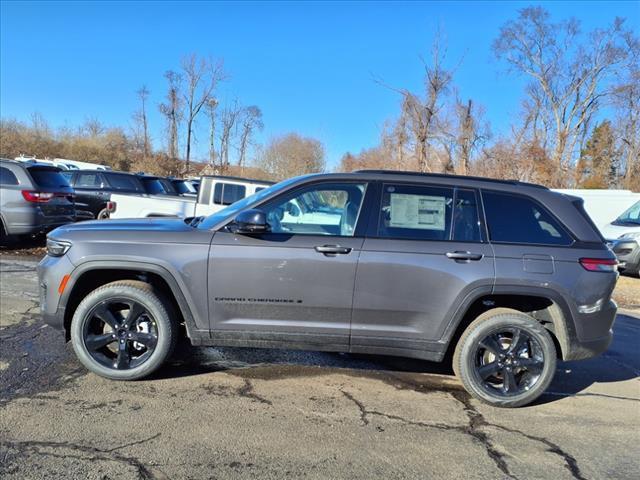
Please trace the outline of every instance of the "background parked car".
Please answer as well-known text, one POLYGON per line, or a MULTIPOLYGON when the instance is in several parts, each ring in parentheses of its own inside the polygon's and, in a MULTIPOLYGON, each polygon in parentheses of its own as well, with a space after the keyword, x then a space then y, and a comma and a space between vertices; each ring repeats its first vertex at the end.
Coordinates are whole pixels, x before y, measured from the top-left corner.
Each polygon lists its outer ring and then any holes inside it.
POLYGON ((616 255, 619 262, 619 269, 625 273, 636 275, 640 274, 640 201, 638 201, 609 224, 601 229, 603 234, 608 240, 610 246, 616 255))
POLYGON ((5 242, 13 240, 18 236, 42 233, 76 220, 76 213, 73 190, 59 168, 53 166, 31 162, 27 163, 0 159, 0 241, 5 242))
POLYGON ((180 194, 173 184, 171 180, 167 178, 155 176, 140 174, 138 177, 142 184, 146 193, 152 195, 161 195, 180 196, 180 194))
POLYGON ((182 195, 196 197, 198 192, 192 180, 186 179, 170 178, 171 182, 176 190, 182 195))
POLYGON ((169 194, 163 189, 167 182, 171 184, 170 180, 157 177, 140 177, 144 178, 155 178, 154 182, 148 179, 148 186, 159 193, 139 198, 129 194, 112 194, 110 205, 112 210, 109 214, 111 218, 178 217, 206 216, 216 212, 237 201, 253 194, 269 186, 271 182, 235 177, 213 176, 202 176, 201 185, 197 198, 192 195, 169 194))
POLYGON ((146 193, 145 189, 138 175, 124 172, 89 170, 79 170, 75 171, 68 171, 63 173, 69 180, 76 192, 76 203, 78 208, 84 210, 91 212, 94 218, 105 219, 109 217, 107 206, 112 194, 120 192, 135 195, 141 195, 146 193))

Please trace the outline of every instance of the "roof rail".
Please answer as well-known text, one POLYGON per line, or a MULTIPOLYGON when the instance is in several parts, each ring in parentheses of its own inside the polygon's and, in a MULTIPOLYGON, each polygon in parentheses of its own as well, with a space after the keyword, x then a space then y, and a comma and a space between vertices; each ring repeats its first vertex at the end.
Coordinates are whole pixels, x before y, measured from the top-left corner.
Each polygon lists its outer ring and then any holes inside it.
POLYGON ((508 180, 496 179, 485 177, 461 175, 438 173, 426 173, 411 171, 376 169, 364 169, 355 171, 352 173, 366 173, 396 175, 406 175, 424 177, 446 178, 457 179, 464 179, 512 185, 519 185, 544 189, 549 189, 542 185, 514 180, 512 179, 508 180))

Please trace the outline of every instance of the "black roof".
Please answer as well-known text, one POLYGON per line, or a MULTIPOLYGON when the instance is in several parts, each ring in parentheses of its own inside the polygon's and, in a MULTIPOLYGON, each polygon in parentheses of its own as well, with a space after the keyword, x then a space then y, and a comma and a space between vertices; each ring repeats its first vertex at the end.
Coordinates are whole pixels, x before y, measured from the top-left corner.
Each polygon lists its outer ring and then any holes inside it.
POLYGON ((547 189, 547 187, 541 185, 515 180, 506 180, 483 177, 438 173, 426 173, 410 171, 375 169, 356 170, 352 173, 361 173, 385 175, 405 175, 422 177, 427 178, 446 178, 453 179, 470 180, 510 185, 517 185, 547 189))

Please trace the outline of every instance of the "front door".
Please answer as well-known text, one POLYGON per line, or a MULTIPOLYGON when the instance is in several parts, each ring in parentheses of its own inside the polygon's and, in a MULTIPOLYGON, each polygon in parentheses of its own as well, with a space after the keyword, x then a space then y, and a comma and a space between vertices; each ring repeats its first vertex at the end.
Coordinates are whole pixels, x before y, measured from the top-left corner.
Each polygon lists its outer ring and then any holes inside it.
POLYGON ((450 186, 399 184, 383 184, 377 225, 362 247, 356 280, 352 329, 351 350, 418 356, 425 352, 441 354, 444 347, 440 342, 449 320, 460 306, 467 295, 475 289, 482 289, 490 294, 494 279, 494 263, 492 247, 486 241, 480 221, 478 193, 473 190, 450 187, 450 186))
POLYGON ((265 211, 270 228, 270 233, 258 235, 235 234, 223 229, 215 234, 210 252, 209 271, 209 298, 212 336, 223 341, 242 340, 245 344, 259 340, 265 346, 274 345, 268 342, 290 342, 293 346, 322 345, 324 349, 344 349, 348 344, 356 266, 364 238, 356 235, 366 215, 360 215, 366 190, 365 183, 324 183, 304 186, 275 198, 257 207, 265 211))

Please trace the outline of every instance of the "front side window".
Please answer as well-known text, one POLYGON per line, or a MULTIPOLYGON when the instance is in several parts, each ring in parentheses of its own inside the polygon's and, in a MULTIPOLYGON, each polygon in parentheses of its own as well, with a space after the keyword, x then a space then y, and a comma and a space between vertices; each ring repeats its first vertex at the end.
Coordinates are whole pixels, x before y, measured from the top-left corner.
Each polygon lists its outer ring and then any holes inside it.
POLYGON ((243 185, 233 184, 229 183, 217 182, 214 188, 214 204, 230 205, 243 198, 246 196, 246 187, 243 185))
POLYGON ((277 199, 262 207, 267 215, 267 221, 273 233, 302 234, 336 236, 354 236, 364 197, 366 184, 320 184, 312 186, 277 199))
POLYGON ((488 228, 491 242, 554 245, 570 245, 573 241, 561 225, 543 208, 531 199, 522 196, 484 191, 482 195, 488 228))
POLYGON ((3 167, 0 167, 0 184, 7 185, 18 185, 18 181, 17 178, 13 172, 7 168, 3 167))
POLYGON ((154 178, 142 178, 141 180, 144 186, 147 193, 154 195, 163 195, 168 194, 163 185, 158 179, 154 178))

